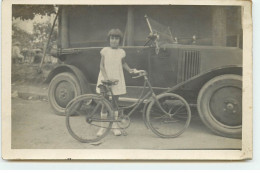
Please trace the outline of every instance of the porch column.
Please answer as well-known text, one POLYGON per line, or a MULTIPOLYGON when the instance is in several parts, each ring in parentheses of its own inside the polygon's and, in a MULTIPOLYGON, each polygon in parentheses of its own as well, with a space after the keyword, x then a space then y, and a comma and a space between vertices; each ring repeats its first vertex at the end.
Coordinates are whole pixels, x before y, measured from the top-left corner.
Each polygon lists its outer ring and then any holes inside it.
POLYGON ((215 46, 226 46, 227 35, 226 30, 226 25, 227 23, 226 18, 226 14, 225 7, 222 7, 218 6, 216 7, 212 7, 213 11, 212 9, 212 44, 215 46))
POLYGON ((69 29, 68 31, 69 26, 69 22, 68 9, 66 7, 62 7, 61 16, 61 18, 59 22, 60 26, 60 31, 59 36, 60 34, 60 40, 59 38, 60 42, 61 48, 68 48, 69 46, 69 29))
POLYGON ((126 28, 127 32, 126 36, 127 34, 126 42, 127 40, 127 45, 130 46, 128 45, 133 45, 134 43, 134 10, 132 6, 130 6, 128 7, 127 22, 127 26, 126 28))

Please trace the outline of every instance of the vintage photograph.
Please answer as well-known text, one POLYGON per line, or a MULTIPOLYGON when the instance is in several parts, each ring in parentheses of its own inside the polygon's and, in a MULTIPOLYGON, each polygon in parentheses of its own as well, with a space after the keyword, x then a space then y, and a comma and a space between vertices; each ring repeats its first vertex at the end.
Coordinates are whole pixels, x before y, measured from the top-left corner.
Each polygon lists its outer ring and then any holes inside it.
MULTIPOLYGON (((248 139, 251 143, 250 135, 245 139, 243 134, 245 125, 244 116, 252 117, 252 114, 243 114, 249 108, 244 106, 245 53, 244 8, 243 4, 239 5, 167 4, 154 5, 148 4, 118 4, 114 5, 94 4, 11 4, 11 27, 10 68, 10 123, 10 150, 46 149, 55 151, 60 149, 95 152, 109 151, 110 155, 122 151, 148 152, 153 151, 195 151, 210 150, 226 152, 240 152, 244 150, 243 141, 248 139)), ((247 60, 252 61, 250 55, 247 60)), ((86 155, 86 159, 93 158, 86 155)))

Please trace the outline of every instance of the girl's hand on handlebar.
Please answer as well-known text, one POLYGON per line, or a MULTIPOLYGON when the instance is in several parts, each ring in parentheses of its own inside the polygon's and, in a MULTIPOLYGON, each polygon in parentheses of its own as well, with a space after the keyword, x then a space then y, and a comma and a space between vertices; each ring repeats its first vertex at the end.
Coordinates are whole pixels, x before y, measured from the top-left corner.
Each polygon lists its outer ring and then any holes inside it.
POLYGON ((132 74, 133 74, 136 69, 129 69, 129 73, 132 74))
POLYGON ((133 78, 137 78, 147 75, 147 74, 145 70, 137 70, 135 68, 133 74, 139 74, 137 76, 131 77, 133 78))
POLYGON ((144 70, 131 69, 131 72, 129 73, 133 74, 137 74, 143 71, 144 70))

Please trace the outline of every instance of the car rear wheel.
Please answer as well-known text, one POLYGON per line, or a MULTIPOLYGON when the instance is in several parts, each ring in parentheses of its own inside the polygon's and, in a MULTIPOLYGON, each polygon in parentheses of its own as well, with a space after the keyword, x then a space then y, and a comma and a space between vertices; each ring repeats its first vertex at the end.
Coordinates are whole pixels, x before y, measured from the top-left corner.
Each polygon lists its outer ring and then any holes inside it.
POLYGON ((226 74, 224 75, 218 76, 212 79, 205 84, 202 88, 199 93, 197 102, 198 104, 197 106, 200 117, 205 125, 217 134, 222 136, 234 138, 241 138, 242 134, 242 77, 238 75, 230 74, 226 74))
POLYGON ((67 72, 63 72, 55 76, 52 80, 49 86, 48 93, 49 102, 55 113, 59 115, 65 115, 65 110, 67 105, 72 99, 81 94, 81 90, 79 82, 76 77, 76 76, 71 73, 67 72))

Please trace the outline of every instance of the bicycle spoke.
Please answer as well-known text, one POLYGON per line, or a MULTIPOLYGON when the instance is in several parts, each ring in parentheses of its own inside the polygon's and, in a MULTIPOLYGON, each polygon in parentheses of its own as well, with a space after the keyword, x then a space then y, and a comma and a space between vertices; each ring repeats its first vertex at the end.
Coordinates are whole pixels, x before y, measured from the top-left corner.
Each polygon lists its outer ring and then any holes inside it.
POLYGON ((66 123, 69 133, 76 139, 81 142, 94 142, 99 140, 105 136, 108 132, 112 125, 112 122, 102 122, 101 119, 112 119, 113 113, 111 109, 110 105, 107 100, 103 99, 102 100, 99 96, 93 95, 85 95, 83 96, 79 96, 79 97, 75 99, 69 108, 68 112, 72 109, 77 108, 74 112, 78 114, 78 116, 71 116, 68 114, 66 118, 66 123), (101 117, 101 111, 103 107, 108 112, 106 117, 101 117), (101 130, 99 129, 103 129, 102 133, 97 133, 101 130))
POLYGON ((91 116, 95 114, 98 109, 102 104, 100 103, 98 103, 90 114, 91 116))
POLYGON ((178 113, 178 112, 183 106, 183 105, 177 109, 174 114, 171 115, 174 116, 178 113))
POLYGON ((186 128, 188 127, 190 120, 190 111, 189 106, 185 101, 184 99, 179 96, 175 94, 170 93, 166 93, 161 95, 158 97, 158 103, 156 102, 151 102, 151 103, 148 107, 147 111, 148 121, 149 126, 150 126, 152 131, 157 135, 161 137, 176 137, 183 133, 186 128), (158 105, 156 104, 160 104, 160 106, 158 105))
POLYGON ((173 115, 172 113, 172 117, 174 117, 180 119, 187 119, 188 117, 188 113, 184 106, 185 105, 181 106, 178 110, 177 109, 173 115))

